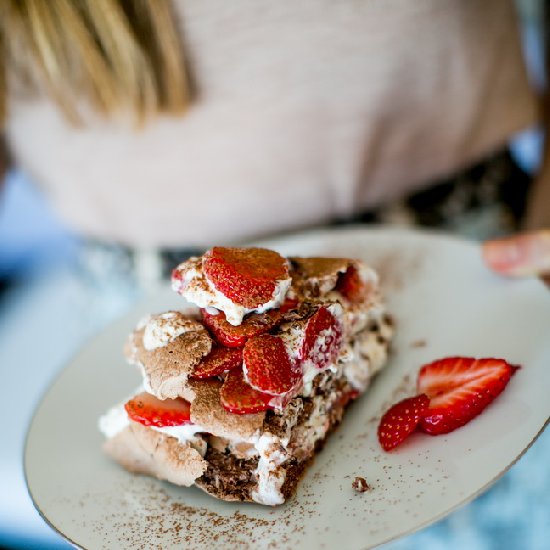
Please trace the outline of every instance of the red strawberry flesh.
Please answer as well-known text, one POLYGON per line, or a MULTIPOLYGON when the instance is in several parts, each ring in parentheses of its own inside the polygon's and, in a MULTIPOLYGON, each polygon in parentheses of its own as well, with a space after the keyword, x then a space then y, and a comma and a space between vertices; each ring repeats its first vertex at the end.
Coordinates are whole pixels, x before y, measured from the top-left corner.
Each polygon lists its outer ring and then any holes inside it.
POLYGON ((214 247, 203 256, 203 270, 209 280, 218 291, 235 303, 250 309, 256 308, 272 300, 277 281, 289 278, 288 265, 285 259, 274 251, 258 248, 236 248, 214 247))
POLYGON ((201 312, 204 323, 218 342, 224 346, 234 348, 243 347, 247 340, 251 337, 267 332, 277 324, 281 318, 281 313, 277 310, 272 310, 263 314, 251 314, 244 318, 240 325, 232 325, 227 321, 224 313, 220 312, 216 314, 210 313, 204 308, 201 312))
POLYGON ((146 426, 153 426, 160 427, 175 426, 192 423, 190 419, 190 403, 181 398, 161 400, 146 392, 142 392, 131 399, 125 404, 125 409, 130 419, 146 426))
POLYGON ((338 291, 347 299, 351 302, 354 303, 360 302, 365 300, 368 294, 368 285, 361 277, 359 272, 355 266, 351 265, 344 273, 340 274, 337 282, 336 289, 338 291))
MULTIPOLYGON (((286 299, 280 307, 278 311, 282 314, 287 313, 297 308, 299 308, 298 307, 300 303, 298 299, 292 298, 286 298, 286 299)), ((278 310, 272 310, 268 313, 274 313, 278 310)))
POLYGON ((197 365, 191 377, 195 379, 204 379, 217 376, 234 369, 241 367, 242 363, 242 350, 226 348, 221 347, 214 347, 210 353, 197 365))
POLYGON ((478 359, 467 357, 448 357, 423 366, 418 376, 418 391, 425 393, 430 397, 430 405, 420 424, 422 430, 432 435, 448 433, 464 425, 483 411, 504 389, 512 376, 519 367, 512 365, 501 359, 488 358, 478 359))
POLYGON ((422 394, 415 397, 407 398, 392 406, 382 417, 378 429, 378 438, 381 445, 385 451, 389 451, 400 444, 414 431, 421 420, 430 403, 428 396, 422 394))
POLYGON ((250 387, 244 379, 243 373, 241 369, 237 369, 228 373, 220 390, 220 401, 223 407, 228 411, 234 414, 249 414, 264 411, 270 408, 269 403, 273 397, 260 392, 250 387))
POLYGON ((320 369, 325 368, 336 360, 342 344, 342 327, 340 323, 327 307, 322 306, 308 320, 305 327, 304 336, 304 341, 302 345, 301 358, 305 361, 311 361, 320 369))
POLYGON ((250 385, 257 390, 274 395, 281 395, 293 390, 302 379, 302 371, 300 366, 291 360, 280 337, 266 334, 250 338, 246 343, 243 354, 245 377, 250 385))

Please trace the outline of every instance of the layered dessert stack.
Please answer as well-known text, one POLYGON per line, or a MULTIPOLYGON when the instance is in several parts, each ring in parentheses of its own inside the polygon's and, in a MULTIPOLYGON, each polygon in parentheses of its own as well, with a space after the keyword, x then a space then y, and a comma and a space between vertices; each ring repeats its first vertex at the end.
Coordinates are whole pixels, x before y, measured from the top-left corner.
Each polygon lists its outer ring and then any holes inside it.
POLYGON ((365 391, 372 376, 386 364, 392 332, 391 318, 385 313, 375 272, 360 261, 340 258, 284 258, 274 251, 257 248, 213 248, 199 258, 192 258, 176 267, 172 276, 173 289, 196 307, 152 315, 140 322, 124 347, 127 360, 140 368, 144 383, 126 403, 113 408, 100 419, 100 428, 107 438, 104 451, 129 471, 151 475, 183 486, 195 485, 214 496, 225 500, 250 501, 268 505, 281 504, 293 493, 306 466, 332 429, 339 424, 347 405, 365 391))

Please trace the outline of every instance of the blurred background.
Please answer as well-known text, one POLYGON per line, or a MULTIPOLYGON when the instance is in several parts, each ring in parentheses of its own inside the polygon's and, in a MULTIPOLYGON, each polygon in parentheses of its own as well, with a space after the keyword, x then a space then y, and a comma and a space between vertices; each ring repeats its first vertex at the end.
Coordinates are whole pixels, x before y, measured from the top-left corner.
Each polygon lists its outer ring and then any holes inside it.
MULTIPOLYGON (((38 517, 26 492, 21 465, 25 430, 38 399, 58 371, 88 337, 120 315, 148 291, 147 285, 129 284, 127 274, 119 267, 125 260, 124 253, 86 245, 86 258, 82 258, 83 238, 59 218, 32 172, 14 164, 10 167, 0 188, 0 372, 8 384, 0 404, 0 415, 4 420, 0 462, 0 545, 6 548, 62 548, 68 546, 38 517), (49 324, 53 311, 56 319, 64 321, 53 329, 49 324), (39 367, 47 356, 47 368, 39 367)), ((433 526, 388 546, 397 549, 419 548, 520 549, 550 549, 550 437, 545 433, 510 472, 488 491, 469 504, 433 526)), ((463 213, 448 205, 441 212, 438 196, 454 193, 456 178, 440 181, 435 192, 422 191, 408 197, 407 206, 415 209, 415 224, 440 228, 480 240, 509 232, 514 225, 502 225, 495 207, 495 195, 488 191, 471 199, 473 206, 463 213)), ((508 216, 520 215, 526 201, 519 182, 529 182, 541 163, 543 130, 536 125, 512 136, 505 157, 497 154, 490 169, 477 164, 460 173, 462 180, 490 180, 494 171, 504 170, 512 185, 504 186, 504 197, 512 211, 508 216)), ((521 42, 531 84, 538 91, 545 89, 543 29, 544 0, 516 0, 521 28, 521 42)), ((355 222, 411 223, 411 217, 407 209, 390 205, 375 214, 371 211, 331 220, 332 224, 355 222)))

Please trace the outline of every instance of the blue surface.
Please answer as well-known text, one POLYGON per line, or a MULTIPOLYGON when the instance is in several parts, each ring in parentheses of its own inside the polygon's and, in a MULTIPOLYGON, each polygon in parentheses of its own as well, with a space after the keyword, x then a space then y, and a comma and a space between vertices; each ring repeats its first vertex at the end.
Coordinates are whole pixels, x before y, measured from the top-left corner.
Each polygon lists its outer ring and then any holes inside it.
POLYGON ((22 172, 13 170, 7 176, 0 194, 0 278, 22 277, 40 266, 69 261, 74 255, 76 248, 76 239, 58 219, 47 203, 45 197, 30 182, 22 172))

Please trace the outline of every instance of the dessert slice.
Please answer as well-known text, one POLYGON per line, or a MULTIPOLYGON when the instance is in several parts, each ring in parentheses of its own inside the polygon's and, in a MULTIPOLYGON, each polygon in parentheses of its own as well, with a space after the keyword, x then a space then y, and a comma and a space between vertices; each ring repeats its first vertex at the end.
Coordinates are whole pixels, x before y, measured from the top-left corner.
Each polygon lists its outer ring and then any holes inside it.
POLYGON ((283 258, 275 252, 262 249, 232 249, 216 247, 200 258, 191 258, 173 271, 173 288, 180 294, 201 307, 153 315, 140 322, 124 347, 127 360, 141 369, 144 383, 127 402, 115 407, 100 419, 100 428, 107 438, 104 451, 128 470, 150 475, 184 486, 194 485, 221 499, 275 505, 283 503, 295 490, 301 474, 333 428, 339 424, 347 405, 365 391, 372 376, 386 364, 393 328, 380 297, 377 274, 360 261, 335 258, 283 258))

